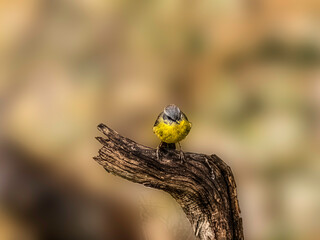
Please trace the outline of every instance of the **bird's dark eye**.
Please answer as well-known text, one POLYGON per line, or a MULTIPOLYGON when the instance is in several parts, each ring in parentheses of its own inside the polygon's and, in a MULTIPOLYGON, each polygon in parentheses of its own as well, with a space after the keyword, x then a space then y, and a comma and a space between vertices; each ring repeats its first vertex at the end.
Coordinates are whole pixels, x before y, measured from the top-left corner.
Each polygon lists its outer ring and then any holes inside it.
POLYGON ((168 116, 168 119, 172 121, 177 123, 178 121, 168 116))
POLYGON ((168 118, 169 120, 174 121, 172 118, 168 116, 168 118))
POLYGON ((164 119, 167 119, 174 122, 176 122, 178 121, 169 116, 165 114, 164 117, 164 119))

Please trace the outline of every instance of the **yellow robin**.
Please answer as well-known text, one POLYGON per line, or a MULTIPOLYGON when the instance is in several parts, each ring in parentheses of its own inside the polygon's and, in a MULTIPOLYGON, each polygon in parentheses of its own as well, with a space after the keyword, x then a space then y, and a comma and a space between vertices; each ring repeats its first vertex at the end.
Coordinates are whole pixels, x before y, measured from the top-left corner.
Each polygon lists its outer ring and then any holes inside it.
POLYGON ((178 143, 180 147, 180 157, 182 152, 181 149, 180 142, 187 136, 191 129, 191 124, 188 120, 187 116, 174 104, 171 104, 164 108, 164 111, 159 114, 153 128, 154 132, 161 141, 157 149, 157 156, 159 159, 159 149, 162 144, 165 143, 168 145, 178 143))

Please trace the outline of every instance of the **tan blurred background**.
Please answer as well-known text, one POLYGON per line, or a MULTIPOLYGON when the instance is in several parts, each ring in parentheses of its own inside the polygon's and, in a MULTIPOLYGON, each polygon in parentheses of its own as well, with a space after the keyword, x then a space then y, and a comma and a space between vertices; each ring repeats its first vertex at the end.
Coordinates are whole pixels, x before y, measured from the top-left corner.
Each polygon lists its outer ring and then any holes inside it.
POLYGON ((151 130, 157 114, 168 104, 175 103, 185 112, 193 124, 193 129, 182 144, 183 150, 218 155, 232 167, 237 182, 246 240, 282 239, 307 240, 320 240, 320 2, 316 0, 221 0, 185 1, 163 0, 159 1, 137 0, 64 0, 48 1, 32 0, 0 0, 0 234, 0 240, 31 239, 184 240, 193 239, 189 223, 177 204, 167 194, 131 183, 106 173, 93 159, 101 145, 93 138, 100 134, 95 127, 101 122, 110 126, 123 135, 148 146, 157 147, 158 141, 151 130))

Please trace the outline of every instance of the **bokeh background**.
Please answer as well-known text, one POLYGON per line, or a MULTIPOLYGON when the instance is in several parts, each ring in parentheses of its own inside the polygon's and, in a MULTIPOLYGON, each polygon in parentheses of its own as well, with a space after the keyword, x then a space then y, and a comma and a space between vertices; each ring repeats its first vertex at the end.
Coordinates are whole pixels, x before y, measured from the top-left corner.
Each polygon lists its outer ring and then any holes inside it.
POLYGON ((158 142, 152 131, 155 118, 167 104, 175 103, 185 112, 193 124, 193 129, 182 145, 184 151, 215 153, 232 167, 237 183, 246 240, 284 239, 303 240, 320 240, 320 15, 320 5, 318 0, 204 0, 200 1, 190 0, 133 1, 125 0, 23 0, 0 1, 0 239, 7 240, 61 239, 154 240, 194 240, 188 220, 172 198, 165 193, 140 186, 108 174, 93 159, 101 145, 93 137, 100 135, 95 126, 103 122, 125 136, 149 146, 156 147, 158 142))

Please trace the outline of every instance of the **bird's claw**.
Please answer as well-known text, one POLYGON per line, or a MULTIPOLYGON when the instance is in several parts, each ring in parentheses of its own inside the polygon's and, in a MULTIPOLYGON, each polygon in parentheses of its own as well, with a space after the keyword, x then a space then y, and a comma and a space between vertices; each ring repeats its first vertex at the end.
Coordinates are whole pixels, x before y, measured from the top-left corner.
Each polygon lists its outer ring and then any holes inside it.
POLYGON ((179 156, 181 163, 184 163, 185 161, 185 159, 184 152, 181 150, 180 149, 179 156))
POLYGON ((160 161, 160 147, 158 146, 156 150, 156 156, 158 161, 160 161))

